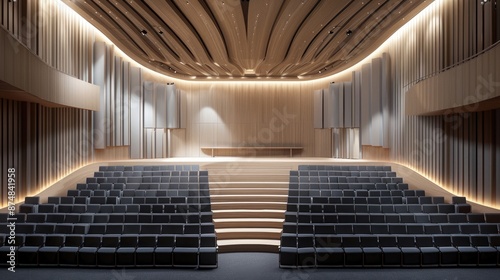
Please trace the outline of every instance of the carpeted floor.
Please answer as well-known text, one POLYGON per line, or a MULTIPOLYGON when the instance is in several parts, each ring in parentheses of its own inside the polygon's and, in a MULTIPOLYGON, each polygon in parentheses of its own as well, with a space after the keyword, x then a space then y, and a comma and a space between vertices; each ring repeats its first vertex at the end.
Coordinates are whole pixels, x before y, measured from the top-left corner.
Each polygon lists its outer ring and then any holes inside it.
POLYGON ((54 280, 59 279, 70 280, 74 279, 89 280, 141 280, 158 279, 167 280, 171 279, 210 280, 230 279, 241 280, 265 280, 269 279, 286 280, 340 279, 382 279, 386 280, 395 279, 409 280, 414 279, 433 279, 446 280, 475 279, 479 280, 500 279, 500 268, 432 268, 420 269, 408 268, 386 269, 369 269, 365 268, 353 269, 279 269, 278 264, 278 255, 269 253, 227 253, 219 255, 219 268, 211 270, 173 269, 142 269, 68 268, 36 268, 18 267, 15 273, 7 271, 7 267, 0 267, 0 279, 5 280, 13 279, 32 280, 54 280))

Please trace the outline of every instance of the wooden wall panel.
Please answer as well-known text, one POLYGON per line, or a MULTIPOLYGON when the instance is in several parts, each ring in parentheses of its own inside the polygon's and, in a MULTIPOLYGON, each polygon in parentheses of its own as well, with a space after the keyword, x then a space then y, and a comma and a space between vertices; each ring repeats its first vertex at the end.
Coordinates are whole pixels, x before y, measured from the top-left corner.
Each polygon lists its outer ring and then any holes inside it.
POLYGON ((324 113, 323 105, 324 99, 323 101, 324 97, 323 89, 318 89, 320 90, 316 90, 313 92, 314 98, 314 119, 313 124, 314 128, 320 129, 324 128, 324 119, 323 117, 324 113))
POLYGON ((370 145, 371 141, 371 135, 370 120, 371 115, 370 114, 371 94, 370 90, 371 88, 371 64, 364 64, 361 69, 361 88, 360 92, 361 108, 360 126, 361 130, 361 139, 362 145, 370 145))
POLYGON ((132 67, 128 70, 130 70, 130 155, 132 159, 142 158, 143 142, 142 134, 143 128, 143 90, 142 92, 143 87, 141 69, 137 67, 132 67))
POLYGON ((381 104, 382 106, 382 92, 381 94, 382 86, 382 58, 373 58, 371 64, 371 73, 370 71, 371 79, 370 102, 370 110, 369 108, 370 116, 370 144, 373 146, 383 146, 382 140, 383 134, 382 130, 383 128, 383 118, 381 104))
MULTIPOLYGON (((0 163, 0 169, 5 171, 0 176, 6 176, 6 169, 11 168, 16 168, 16 193, 17 201, 23 201, 25 196, 36 194, 55 181, 83 165, 90 163, 93 159, 93 149, 91 143, 91 124, 85 120, 89 118, 92 112, 86 110, 70 108, 48 108, 38 104, 4 99, 0 99, 0 113, 2 121, 0 121, 0 149, 2 153, 2 159, 0 163)), ((6 198, 7 190, 7 184, 1 184, 0 195, 6 198)), ((0 208, 5 206, 6 200, 1 200, 0 208)), ((5 177, 0 177, 5 182, 5 177)))
MULTIPOLYGON (((500 91, 497 83, 500 79, 498 72, 498 45, 475 58, 471 58, 494 43, 490 38, 494 31, 489 30, 494 22, 487 7, 483 7, 478 1, 454 0, 456 1, 434 1, 427 12, 414 18, 408 28, 403 29, 387 43, 384 51, 390 55, 391 99, 390 113, 391 131, 390 159, 408 165, 441 184, 447 189, 458 195, 466 195, 468 199, 498 207, 497 195, 498 191, 497 174, 497 151, 500 147, 497 143, 498 131, 495 124, 498 119, 498 105, 493 102, 484 102, 487 106, 475 103, 497 96, 500 91), (417 112, 423 114, 440 114, 435 116, 411 116, 417 112), (462 106, 461 110, 452 109, 458 106, 462 106), (445 69, 458 63, 461 65, 445 69), (414 38, 421 38, 413 42, 414 38)), ((363 158, 372 158, 373 151, 363 147, 363 158)))
MULTIPOLYGON (((186 94, 187 104, 187 125, 184 134, 181 130, 172 130, 176 141, 184 141, 184 144, 173 143, 172 154, 181 154, 174 150, 179 146, 185 156, 210 156, 200 148, 211 143, 210 146, 243 146, 264 145, 287 146, 293 145, 305 147, 303 151, 295 156, 313 156, 317 155, 330 156, 330 149, 326 147, 317 147, 318 143, 330 143, 330 134, 315 131, 313 124, 314 91, 316 86, 299 83, 264 83, 260 84, 246 83, 196 83, 176 82, 176 86, 186 94), (207 132, 215 127, 216 131, 212 133, 207 132)), ((231 151, 226 155, 240 155, 242 151, 231 151)), ((273 151, 261 153, 263 155, 272 155, 273 151)), ((280 156, 285 155, 280 152, 280 156)))
POLYGON ((500 88, 496 86, 497 80, 492 80, 500 70, 500 65, 495 63, 500 55, 500 43, 492 48, 474 58, 444 72, 438 74, 418 83, 410 88, 406 94, 406 101, 405 105, 407 114, 416 115, 446 114, 451 111, 457 112, 462 111, 479 111, 484 110, 485 106, 491 106, 490 100, 500 96, 500 88), (433 88, 440 88, 438 96, 433 88))

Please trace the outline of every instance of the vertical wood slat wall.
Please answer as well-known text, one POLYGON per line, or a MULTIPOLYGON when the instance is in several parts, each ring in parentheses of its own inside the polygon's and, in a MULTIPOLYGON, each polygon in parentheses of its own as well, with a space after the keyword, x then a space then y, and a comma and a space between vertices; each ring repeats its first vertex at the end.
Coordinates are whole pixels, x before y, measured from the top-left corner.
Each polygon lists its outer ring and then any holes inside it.
POLYGON ((91 112, 87 110, 68 108, 50 108, 34 103, 0 99, 1 120, 0 125, 0 146, 2 157, 0 164, 0 198, 1 196, 0 207, 6 206, 7 200, 7 168, 16 168, 16 197, 20 202, 26 196, 35 194, 59 178, 64 177, 75 169, 93 161, 91 112))
MULTIPOLYGON (((0 207, 6 206, 7 188, 6 170, 12 167, 16 169, 16 199, 21 202, 25 196, 34 195, 55 181, 65 176, 73 170, 93 161, 92 116, 91 111, 73 108, 50 108, 34 103, 0 99, 0 141, 2 157, 0 164, 0 207)), ((16 1, 0 0, 0 26, 15 38, 8 37, 4 45, 16 52, 25 47, 48 65, 62 72, 87 82, 92 82, 92 57, 93 45, 96 35, 93 27, 84 21, 76 20, 73 13, 68 13, 66 6, 54 1, 40 1, 20 0, 16 1)), ((29 69, 34 72, 39 69, 29 69)), ((53 90, 58 84, 54 83, 53 90)))
MULTIPOLYGON (((465 195, 471 200, 498 207, 500 203, 499 194, 500 176, 496 176, 498 172, 500 134, 498 127, 500 120, 500 110, 462 114, 454 113, 438 116, 409 116, 405 114, 405 94, 416 80, 455 64, 487 48, 499 39, 493 27, 495 17, 491 1, 481 6, 480 1, 456 0, 445 0, 433 2, 431 11, 417 16, 408 29, 399 32, 388 41, 384 50, 391 56, 391 86, 393 91, 391 113, 391 146, 390 155, 392 160, 409 166, 433 179, 438 183, 456 194, 465 195)), ((443 96, 439 93, 451 89, 458 91, 454 98, 461 101, 466 95, 458 94, 459 90, 454 80, 443 88, 434 87, 428 96, 438 102, 443 96)), ((490 61, 477 67, 494 67, 494 61, 490 61)), ((469 84, 468 88, 473 91, 478 84, 469 84)), ((463 72, 464 77, 470 73, 463 72)))
MULTIPOLYGON (((251 146, 255 145, 294 146, 301 146, 305 148, 302 152, 295 155, 309 157, 314 156, 331 157, 331 131, 324 129, 314 129, 314 90, 325 87, 325 82, 309 83, 294 82, 290 83, 277 82, 255 83, 227 83, 223 82, 215 83, 193 83, 181 81, 175 82, 176 87, 182 91, 187 100, 187 110, 186 129, 179 129, 171 130, 171 156, 175 157, 186 156, 211 156, 210 151, 203 151, 200 147, 217 146, 251 146)), ((274 156, 284 156, 283 151, 261 151, 258 155, 274 156)), ((242 151, 231 151, 224 155, 241 156, 242 151)))

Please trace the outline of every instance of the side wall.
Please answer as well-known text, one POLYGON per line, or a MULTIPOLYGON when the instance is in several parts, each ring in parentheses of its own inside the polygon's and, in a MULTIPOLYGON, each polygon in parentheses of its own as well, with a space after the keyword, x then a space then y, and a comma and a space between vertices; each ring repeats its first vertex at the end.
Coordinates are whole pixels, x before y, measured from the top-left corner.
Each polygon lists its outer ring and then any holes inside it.
MULTIPOLYGON (((498 10, 494 10, 492 1, 482 5, 478 1, 460 0, 444 0, 435 2, 413 20, 408 27, 399 31, 386 43, 383 51, 388 52, 391 58, 392 84, 392 125, 390 158, 394 161, 410 167, 427 176, 448 190, 459 195, 465 195, 470 200, 500 208, 500 176, 495 175, 500 173, 500 110, 477 112, 456 113, 452 110, 440 116, 410 116, 405 111, 405 99, 407 91, 419 80, 432 75, 463 61, 489 47, 498 40, 499 23, 498 10)), ((437 89, 427 95, 439 100, 441 92, 437 89)), ((468 98, 476 92, 462 92, 462 98, 468 98)), ((482 80, 478 77, 467 77, 479 84, 482 80)), ((449 84, 448 88, 454 88, 455 84, 449 84)), ((495 80, 490 86, 498 85, 495 80)))

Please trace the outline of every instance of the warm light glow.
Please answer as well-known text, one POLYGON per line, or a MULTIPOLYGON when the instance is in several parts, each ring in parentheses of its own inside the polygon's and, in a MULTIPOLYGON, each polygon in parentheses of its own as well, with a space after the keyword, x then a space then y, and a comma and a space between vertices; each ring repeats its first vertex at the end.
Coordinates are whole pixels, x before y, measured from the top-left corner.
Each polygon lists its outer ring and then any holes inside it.
MULTIPOLYGON (((38 190, 35 192, 31 192, 26 195, 26 197, 39 196, 42 192, 59 183, 67 177, 75 172, 80 169, 94 163, 95 162, 89 162, 86 164, 84 164, 70 170, 61 175, 57 178, 54 179, 47 184, 43 186, 38 190)), ((15 204, 23 203, 24 201, 24 197, 22 197, 16 196, 15 204)), ((0 209, 2 209, 8 206, 7 202, 2 204, 0 204, 0 209)), ((16 206, 16 211, 20 211, 19 210, 16 206)))
POLYGON ((477 201, 474 197, 471 197, 464 194, 455 192, 452 188, 443 184, 439 180, 420 170, 414 166, 413 165, 401 162, 397 162, 397 164, 398 164, 405 167, 422 176, 431 182, 439 187, 455 196, 462 196, 466 197, 467 201, 473 202, 473 203, 500 210, 500 205, 482 202, 477 201))

